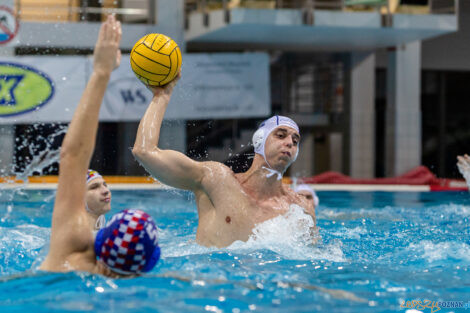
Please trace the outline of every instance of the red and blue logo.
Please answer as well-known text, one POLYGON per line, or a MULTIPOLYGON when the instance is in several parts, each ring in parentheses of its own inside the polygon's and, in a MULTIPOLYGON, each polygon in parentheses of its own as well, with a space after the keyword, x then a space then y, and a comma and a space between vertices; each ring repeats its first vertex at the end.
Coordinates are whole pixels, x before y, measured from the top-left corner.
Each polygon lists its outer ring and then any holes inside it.
POLYGON ((4 6, 0 6, 0 44, 5 44, 9 42, 17 35, 19 28, 19 23, 14 12, 8 7, 4 6))

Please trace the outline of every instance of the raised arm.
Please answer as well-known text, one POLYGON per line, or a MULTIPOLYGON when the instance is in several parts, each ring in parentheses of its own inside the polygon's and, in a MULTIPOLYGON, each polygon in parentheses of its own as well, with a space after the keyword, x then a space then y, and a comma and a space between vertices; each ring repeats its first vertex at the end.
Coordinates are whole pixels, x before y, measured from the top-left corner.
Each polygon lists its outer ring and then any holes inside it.
POLYGON ((204 174, 204 168, 202 163, 194 161, 185 155, 179 152, 171 150, 163 150, 157 147, 159 139, 162 121, 174 87, 179 77, 162 88, 152 88, 154 96, 150 104, 139 125, 134 146, 132 151, 137 160, 144 166, 149 173, 163 183, 177 188, 189 190, 195 190, 201 188, 201 181, 204 174))
POLYGON ((94 51, 94 62, 93 71, 74 114, 61 147, 59 173, 59 180, 53 214, 51 241, 54 240, 57 228, 63 225, 76 213, 85 209, 86 173, 94 149, 97 129, 100 106, 112 71, 119 66, 121 57, 119 46, 121 35, 121 25, 113 16, 109 16, 106 22, 102 24, 94 51))

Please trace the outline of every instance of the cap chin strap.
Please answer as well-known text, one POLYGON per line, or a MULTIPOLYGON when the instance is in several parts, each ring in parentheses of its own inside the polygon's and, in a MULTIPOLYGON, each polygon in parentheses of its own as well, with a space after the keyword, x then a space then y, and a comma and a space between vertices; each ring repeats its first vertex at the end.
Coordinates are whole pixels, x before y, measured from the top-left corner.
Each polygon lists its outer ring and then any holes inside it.
MULTIPOLYGON (((105 227, 106 223, 106 219, 104 215, 99 215, 96 221, 95 225, 95 229, 99 229, 98 230, 105 227)), ((86 211, 92 214, 95 214, 88 206, 86 202, 85 207, 86 211)))
MULTIPOLYGON (((281 172, 274 170, 274 169, 263 166, 262 165, 262 169, 264 169, 268 171, 269 173, 265 176, 268 178, 273 177, 271 176, 277 175, 277 180, 281 180, 283 176, 281 172)), ((269 167, 269 164, 268 165, 269 167)))
POLYGON ((104 215, 100 215, 97 219, 95 224, 95 228, 98 229, 104 228, 106 224, 106 219, 104 215))
MULTIPOLYGON (((292 127, 292 125, 282 124, 277 124, 277 126, 269 130, 262 127, 255 132, 253 136, 253 145, 255 149, 255 153, 257 153, 263 156, 264 160, 268 167, 263 166, 262 168, 268 171, 269 173, 267 176, 268 178, 272 176, 277 175, 277 180, 281 180, 285 171, 281 173, 280 171, 273 169, 267 160, 265 154, 265 145, 267 137, 279 126, 285 126, 292 127)), ((292 161, 289 165, 296 161, 299 152, 298 148, 292 161)))
POLYGON ((268 178, 269 178, 275 175, 277 175, 277 179, 278 181, 282 179, 283 175, 284 174, 272 168, 266 158, 265 154, 263 152, 263 157, 268 167, 263 166, 261 167, 269 172, 270 173, 265 176, 268 178))
POLYGON ((253 145, 255 148, 255 153, 257 153, 263 156, 264 160, 268 167, 263 166, 261 167, 269 172, 266 177, 268 178, 272 176, 277 175, 277 180, 281 180, 283 175, 283 173, 273 169, 270 165, 266 158, 264 151, 260 151, 256 152, 256 150, 260 149, 264 150, 265 148, 265 144, 266 138, 272 131, 266 134, 265 134, 265 129, 261 128, 257 130, 253 136, 253 145))

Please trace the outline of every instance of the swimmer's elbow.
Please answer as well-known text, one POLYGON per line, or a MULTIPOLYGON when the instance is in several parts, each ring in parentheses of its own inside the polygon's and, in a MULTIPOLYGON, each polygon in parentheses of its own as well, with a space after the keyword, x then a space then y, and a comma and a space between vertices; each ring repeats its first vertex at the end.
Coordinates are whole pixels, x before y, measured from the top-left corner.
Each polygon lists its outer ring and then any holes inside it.
POLYGON ((144 147, 140 147, 134 146, 132 150, 132 153, 137 160, 141 162, 147 159, 151 158, 155 158, 155 156, 161 151, 157 148, 153 149, 148 149, 144 147))
POLYGON ((144 148, 140 147, 133 146, 132 153, 134 157, 138 160, 143 160, 148 152, 148 150, 144 148))

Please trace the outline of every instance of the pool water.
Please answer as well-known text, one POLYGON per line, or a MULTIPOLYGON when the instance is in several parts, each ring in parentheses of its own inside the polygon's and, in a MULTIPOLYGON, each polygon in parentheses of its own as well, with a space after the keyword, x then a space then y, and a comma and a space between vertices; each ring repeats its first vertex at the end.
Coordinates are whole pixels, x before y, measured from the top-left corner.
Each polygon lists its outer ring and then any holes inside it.
MULTIPOLYGON (((159 227, 162 258, 155 269, 143 277, 117 280, 83 273, 47 273, 35 270, 47 251, 54 195, 52 191, 0 190, 0 312, 275 312, 314 312, 318 311, 339 312, 420 312, 400 307, 404 301, 427 299, 434 301, 470 301, 470 232, 469 228, 470 208, 470 195, 466 192, 415 193, 411 192, 318 192, 321 204, 317 209, 317 221, 321 238, 318 244, 312 245, 296 221, 306 217, 299 212, 273 220, 257 227, 255 236, 245 243, 237 242, 225 249, 206 248, 195 244, 197 217, 195 201, 191 193, 173 190, 117 191, 113 193, 113 213, 128 207, 144 209, 155 218, 159 227)), ((440 312, 457 312, 466 310, 442 308, 440 312)), ((432 312, 429 308, 420 309, 424 312, 432 312)))

